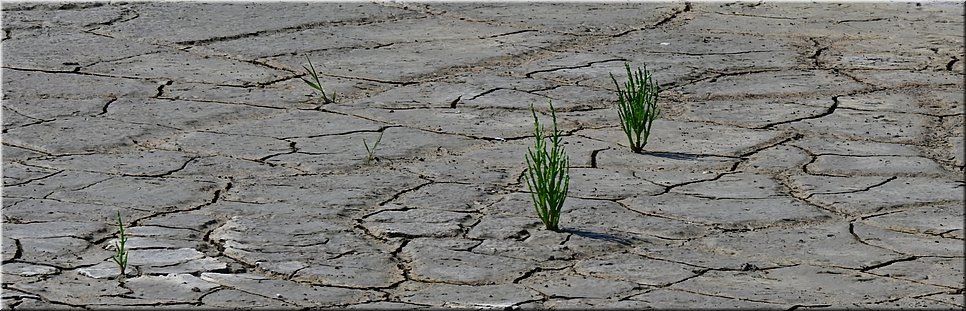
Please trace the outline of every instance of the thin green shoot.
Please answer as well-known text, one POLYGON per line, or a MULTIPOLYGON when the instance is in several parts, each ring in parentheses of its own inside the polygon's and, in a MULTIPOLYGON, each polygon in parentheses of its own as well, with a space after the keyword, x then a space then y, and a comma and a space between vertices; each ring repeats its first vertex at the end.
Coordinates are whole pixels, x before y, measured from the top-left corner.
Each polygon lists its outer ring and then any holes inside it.
POLYGON ((366 148, 367 152, 367 156, 366 163, 367 165, 371 163, 376 157, 375 155, 376 149, 381 140, 383 136, 384 132, 380 132, 380 134, 376 141, 374 143, 372 147, 370 148, 365 139, 366 138, 363 138, 363 142, 366 148))
POLYGON ((531 109, 534 119, 534 148, 528 148, 528 153, 526 159, 528 169, 526 179, 533 203, 538 216, 548 230, 557 231, 562 207, 569 189, 569 161, 561 141, 561 133, 558 128, 554 109, 551 100, 550 109, 553 125, 553 131, 549 138, 550 142, 549 151, 542 127, 532 104, 531 109))
POLYGON ((638 68, 636 72, 632 72, 629 64, 625 63, 628 80, 622 89, 613 74, 609 75, 617 88, 618 100, 617 105, 621 128, 625 133, 630 147, 634 153, 641 153, 649 138, 653 121, 658 118, 660 111, 657 103, 659 87, 647 70, 646 65, 642 68, 638 68))
POLYGON ((310 65, 306 66, 302 65, 306 72, 314 81, 310 81, 304 77, 300 77, 306 84, 316 90, 320 93, 320 99, 324 105, 325 104, 334 103, 336 99, 335 91, 331 93, 331 97, 327 95, 320 81, 319 76, 312 63, 310 59, 306 55, 306 59, 310 65))
POLYGON ((115 248, 116 254, 112 258, 113 261, 118 264, 121 276, 125 275, 128 262, 128 251, 126 248, 126 244, 127 238, 122 220, 120 210, 117 213, 117 223, 119 230, 119 239, 115 243, 115 248))

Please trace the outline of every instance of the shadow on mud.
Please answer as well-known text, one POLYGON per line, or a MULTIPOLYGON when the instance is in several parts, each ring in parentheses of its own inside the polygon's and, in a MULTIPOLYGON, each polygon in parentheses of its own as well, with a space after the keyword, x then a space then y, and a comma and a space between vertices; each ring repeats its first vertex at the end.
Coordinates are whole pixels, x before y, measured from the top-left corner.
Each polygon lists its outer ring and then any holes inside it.
POLYGON ((675 160, 698 160, 706 156, 705 155, 691 154, 683 153, 661 152, 648 152, 647 155, 675 160))
POLYGON ((630 239, 625 238, 606 233, 602 233, 579 229, 562 229, 561 232, 570 233, 582 237, 599 240, 616 243, 624 245, 632 245, 634 241, 630 239))

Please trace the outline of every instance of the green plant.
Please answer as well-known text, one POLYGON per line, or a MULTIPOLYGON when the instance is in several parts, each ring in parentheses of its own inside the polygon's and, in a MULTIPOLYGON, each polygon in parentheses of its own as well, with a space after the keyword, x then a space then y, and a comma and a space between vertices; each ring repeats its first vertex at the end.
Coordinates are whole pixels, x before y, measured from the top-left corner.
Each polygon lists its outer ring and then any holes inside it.
POLYGON ((623 90, 612 73, 610 76, 617 88, 618 99, 617 106, 622 129, 626 134, 631 150, 636 153, 641 153, 647 142, 651 129, 652 122, 658 118, 660 112, 657 103, 659 87, 653 80, 645 65, 642 69, 638 68, 635 74, 631 72, 630 64, 624 63, 628 79, 623 90))
POLYGON ((303 67, 306 71, 306 74, 310 75, 315 82, 309 80, 304 77, 300 77, 306 84, 316 90, 321 94, 320 98, 323 104, 334 103, 336 99, 335 91, 331 93, 331 97, 328 96, 323 88, 318 75, 307 55, 306 58, 309 64, 307 67, 303 65, 303 67))
POLYGON ((363 142, 366 148, 368 156, 367 157, 366 163, 367 165, 371 163, 371 161, 375 159, 375 155, 376 149, 383 136, 384 132, 380 132, 380 134, 376 141, 374 143, 371 149, 364 138, 363 137, 363 142))
POLYGON ((537 214, 548 230, 557 231, 561 209, 566 198, 569 186, 569 161, 562 145, 560 132, 557 127, 555 112, 551 100, 550 108, 553 124, 553 131, 550 137, 550 150, 548 151, 542 127, 532 104, 531 109, 534 119, 534 134, 535 142, 532 149, 528 147, 528 154, 526 158, 528 170, 527 183, 537 214))
POLYGON ((117 215, 117 223, 119 230, 119 239, 115 243, 115 248, 116 254, 112 258, 114 262, 118 264, 120 271, 121 276, 125 275, 126 269, 128 262, 128 251, 126 248, 127 235, 126 237, 124 226, 122 221, 120 212, 118 210, 117 215))

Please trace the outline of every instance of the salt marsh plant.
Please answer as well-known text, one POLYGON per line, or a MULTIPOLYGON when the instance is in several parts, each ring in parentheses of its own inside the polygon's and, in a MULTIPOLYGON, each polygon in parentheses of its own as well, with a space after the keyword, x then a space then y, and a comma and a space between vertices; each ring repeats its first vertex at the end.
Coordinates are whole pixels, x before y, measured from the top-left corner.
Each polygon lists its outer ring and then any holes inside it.
POLYGON ((371 161, 375 159, 375 155, 376 149, 383 136, 384 132, 380 132, 379 136, 371 148, 369 146, 364 138, 362 139, 364 144, 367 151, 367 156, 366 163, 367 165, 371 163, 371 161))
POLYGON ((645 67, 639 68, 633 73, 629 64, 625 63, 626 73, 628 77, 628 81, 624 83, 624 88, 619 84, 613 74, 609 75, 617 88, 618 100, 617 105, 621 127, 625 133, 632 152, 641 153, 647 142, 651 129, 652 122, 657 119, 660 111, 657 103, 659 87, 645 67))
POLYGON ((566 198, 569 186, 569 162, 561 141, 561 134, 558 128, 554 110, 551 100, 550 109, 553 125, 553 130, 549 138, 550 144, 549 149, 540 123, 532 103, 531 110, 534 120, 534 145, 532 149, 528 147, 526 180, 537 214, 548 230, 557 231, 561 209, 566 198))
POLYGON ((327 95, 321 84, 318 74, 307 55, 306 59, 310 65, 306 66, 302 65, 305 70, 307 75, 311 76, 312 81, 304 77, 300 77, 306 84, 314 89, 320 93, 320 99, 323 104, 335 103, 336 96, 334 92, 331 93, 331 97, 327 95))
POLYGON ((119 239, 115 243, 115 250, 116 252, 112 259, 119 267, 121 277, 125 275, 126 269, 128 262, 128 251, 126 248, 126 244, 127 238, 121 216, 120 211, 117 211, 117 225, 119 229, 119 239))

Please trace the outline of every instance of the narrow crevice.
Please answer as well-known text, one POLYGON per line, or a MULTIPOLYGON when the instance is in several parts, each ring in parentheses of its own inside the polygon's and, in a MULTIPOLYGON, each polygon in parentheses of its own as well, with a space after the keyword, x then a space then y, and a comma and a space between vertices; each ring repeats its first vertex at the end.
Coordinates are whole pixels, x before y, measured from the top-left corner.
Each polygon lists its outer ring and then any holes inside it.
POLYGON ((827 304, 815 304, 807 305, 797 304, 786 310, 787 311, 791 311, 806 308, 822 308, 831 307, 831 305, 827 304))
POLYGON ((526 30, 521 30, 504 33, 500 34, 485 36, 479 36, 478 39, 488 39, 506 36, 523 33, 530 32, 537 32, 537 30, 531 29, 524 29, 526 30))
POLYGON ((840 103, 839 98, 845 95, 837 95, 832 97, 833 102, 826 111, 818 114, 794 119, 776 122, 771 123, 761 126, 754 128, 757 129, 773 129, 776 125, 786 124, 808 120, 821 118, 830 115, 834 113, 840 103))
POLYGON ((387 84, 403 86, 417 84, 424 82, 422 81, 397 81, 377 79, 375 78, 357 77, 341 75, 333 74, 324 74, 325 76, 348 79, 357 80, 387 84))
POLYGON ((931 117, 940 118, 953 117, 957 116, 964 115, 964 112, 959 112, 944 114, 937 114, 925 112, 907 111, 894 110, 886 109, 879 110, 873 109, 867 109, 851 107, 839 107, 838 109, 857 111, 872 112, 881 112, 901 114, 910 114, 931 117))
MULTIPOLYGON (((205 45, 218 42, 228 41, 252 37, 256 37, 260 35, 277 34, 285 33, 307 29, 312 29, 328 27, 353 26, 359 26, 374 23, 369 16, 351 20, 329 21, 314 22, 279 28, 265 30, 261 30, 239 34, 224 36, 213 37, 204 39, 179 41, 173 43, 179 45, 205 45)), ((404 20, 404 18, 400 18, 399 20, 404 20)))
POLYGON ((695 180, 671 185, 670 186, 666 186, 663 192, 653 195, 654 196, 662 195, 668 193, 675 188, 696 183, 715 181, 721 178, 726 175, 734 174, 733 169, 732 171, 719 173, 714 177, 712 178, 695 180))
POLYGON ((524 75, 528 78, 533 78, 532 75, 539 73, 551 72, 555 71, 564 70, 584 68, 590 67, 594 65, 594 64, 619 61, 622 62, 627 62, 628 60, 624 58, 614 58, 598 61, 592 61, 582 65, 569 66, 557 67, 556 68, 539 70, 529 72, 524 75))
POLYGON ((299 150, 296 145, 296 141, 291 141, 285 138, 283 138, 278 140, 285 141, 289 143, 289 150, 285 152, 277 153, 265 156, 256 160, 257 162, 268 163, 267 160, 268 160, 274 157, 284 155, 297 153, 299 150))
POLYGON ((837 21, 834 23, 839 24, 845 23, 860 22, 864 22, 879 21, 886 20, 886 18, 871 18, 869 19, 850 19, 837 21))
POLYGON ((595 169, 598 168, 597 159, 599 152, 611 149, 609 148, 605 148, 601 149, 597 149, 591 152, 590 167, 595 169))
MULTIPOLYGON (((213 204, 217 203, 224 193, 226 193, 232 186, 232 182, 228 181, 223 188, 215 189, 211 199, 197 206, 181 209, 175 209, 158 212, 134 220, 130 222, 130 226, 139 226, 143 221, 154 218, 165 216, 170 214, 197 211, 213 204)), ((206 241, 209 234, 210 236, 210 232, 206 234, 206 241)))
POLYGON ((20 182, 8 184, 4 184, 3 187, 14 187, 24 185, 33 182, 33 181, 42 180, 59 174, 65 172, 65 170, 60 170, 46 175, 34 178, 25 180, 20 182))
MULTIPOLYGON (((287 110, 288 108, 266 105, 261 105, 253 103, 239 102, 231 102, 215 100, 208 99, 194 98, 181 98, 179 95, 174 97, 156 97, 156 99, 165 100, 175 101, 176 100, 181 101, 185 101, 207 103, 211 103, 231 105, 238 105, 251 107, 272 109, 275 110, 287 110)), ((164 96, 159 94, 158 96, 164 96)))
POLYGON ((692 80, 689 80, 679 84, 672 82, 665 85, 661 85, 661 89, 662 91, 674 89, 705 81, 716 82, 718 78, 755 74, 769 72, 774 72, 787 70, 783 68, 760 68, 762 69, 757 69, 729 72, 721 72, 709 71, 702 74, 711 74, 710 76, 702 77, 698 77, 692 80))
MULTIPOLYGON (((888 266, 896 263, 916 260, 920 258, 919 256, 911 256, 909 257, 895 259, 887 261, 877 264, 863 267, 857 270, 863 272, 867 272, 867 271, 876 269, 888 266)), ((850 227, 850 231, 852 231, 851 226, 850 227)))
MULTIPOLYGON (((882 181, 861 189, 856 190, 833 192, 811 193, 803 198, 803 200, 809 200, 812 196, 817 195, 843 194, 855 193, 868 191, 874 188, 879 187, 888 183, 898 178, 898 176, 892 176, 882 181)), ((867 216, 870 217, 875 217, 873 216, 867 216)))
POLYGON ((171 80, 167 80, 162 83, 161 82, 157 88, 157 93, 152 97, 154 98, 158 98, 162 96, 163 94, 163 90, 165 86, 172 85, 173 83, 173 81, 171 80))
POLYGON ((111 26, 122 23, 130 21, 136 19, 140 17, 140 15, 137 11, 129 9, 123 9, 121 13, 117 17, 105 22, 87 24, 83 26, 86 28, 91 28, 87 30, 96 30, 102 28, 106 26, 111 26))
POLYGON ((20 239, 16 239, 10 238, 14 241, 15 247, 15 252, 12 258, 7 260, 3 260, 2 264, 6 264, 19 260, 23 255, 23 247, 22 243, 20 239))
POLYGON ((123 173, 119 176, 134 177, 166 177, 177 172, 182 170, 187 167, 188 164, 195 161, 201 157, 191 157, 183 163, 180 167, 164 172, 156 174, 125 174, 123 173))
MULTIPOLYGON (((164 51, 158 50, 152 51, 139 54, 125 56, 116 58, 99 60, 89 63, 84 64, 72 63, 64 63, 64 65, 72 64, 76 65, 80 65, 74 72, 78 71, 81 69, 86 69, 95 65, 120 61, 134 58, 149 55, 162 53, 164 51)), ((116 38, 111 37, 115 40, 116 38)))
POLYGON ((685 7, 680 10, 676 10, 669 15, 648 28, 653 29, 661 26, 675 19, 680 14, 685 12, 689 12, 692 10, 692 6, 690 2, 685 2, 685 7))
POLYGON ((760 15, 741 13, 737 12, 733 12, 730 14, 718 12, 713 12, 716 14, 728 16, 737 16, 750 17, 770 19, 791 20, 798 20, 802 18, 796 17, 774 16, 760 15))
POLYGON ((956 57, 954 57, 946 64, 945 69, 948 71, 953 71, 953 68, 955 64, 959 61, 961 61, 956 57))
MULTIPOLYGON (((400 198, 402 195, 416 191, 426 186, 437 183, 437 182, 420 176, 419 178, 424 180, 425 182, 416 186, 399 192, 395 194, 390 198, 377 204, 379 207, 384 206, 389 203, 400 198)), ((376 213, 372 213, 361 218, 368 217, 376 213)), ((438 182, 441 183, 446 183, 444 182, 438 182)))
POLYGON ((98 115, 103 115, 107 113, 110 105, 118 100, 118 97, 113 95, 110 95, 110 99, 103 105, 101 111, 98 115))
POLYGON ((496 88, 494 88, 487 90, 468 99, 466 100, 473 100, 480 97, 484 96, 496 91, 501 90, 506 90, 506 88, 498 87, 496 88))

